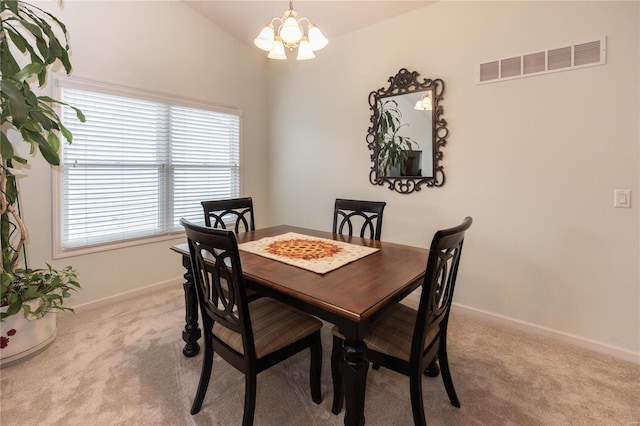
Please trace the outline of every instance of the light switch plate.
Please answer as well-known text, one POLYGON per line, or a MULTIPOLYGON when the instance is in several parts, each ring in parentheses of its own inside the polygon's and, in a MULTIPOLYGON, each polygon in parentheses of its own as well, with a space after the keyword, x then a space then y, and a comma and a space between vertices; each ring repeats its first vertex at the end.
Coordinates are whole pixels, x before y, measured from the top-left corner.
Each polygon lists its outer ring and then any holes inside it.
POLYGON ((614 192, 614 207, 619 208, 631 208, 631 190, 625 189, 615 189, 614 192))

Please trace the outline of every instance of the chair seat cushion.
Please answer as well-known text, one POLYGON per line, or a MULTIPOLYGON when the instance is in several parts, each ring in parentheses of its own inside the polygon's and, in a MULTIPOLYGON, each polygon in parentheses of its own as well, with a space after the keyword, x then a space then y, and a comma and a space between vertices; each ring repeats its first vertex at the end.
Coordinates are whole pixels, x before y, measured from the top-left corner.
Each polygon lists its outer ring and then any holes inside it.
MULTIPOLYGON (((255 344, 256 355, 258 359, 309 335, 322 328, 322 322, 313 317, 267 297, 263 297, 250 303, 249 308, 255 344)), ((241 335, 215 323, 213 329, 213 334, 219 339, 239 353, 244 354, 244 349, 241 335)))
MULTIPOLYGON (((417 314, 416 310, 403 304, 398 304, 392 308, 384 315, 380 318, 372 323, 370 332, 364 339, 368 349, 395 357, 408 362, 410 358, 412 340, 417 314)), ((436 327, 427 333, 424 349, 428 346, 438 334, 439 328, 436 327)), ((334 326, 332 330, 334 335, 344 340, 344 336, 339 333, 338 329, 334 326)))

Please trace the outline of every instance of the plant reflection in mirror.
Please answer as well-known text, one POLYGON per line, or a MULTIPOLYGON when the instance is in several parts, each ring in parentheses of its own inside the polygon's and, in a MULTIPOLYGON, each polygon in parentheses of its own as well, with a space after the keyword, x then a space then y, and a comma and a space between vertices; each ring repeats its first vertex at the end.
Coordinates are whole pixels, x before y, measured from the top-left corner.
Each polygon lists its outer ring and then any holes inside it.
POLYGON ((400 175, 404 175, 406 171, 407 151, 412 150, 413 144, 418 145, 416 141, 408 137, 402 136, 398 134, 400 129, 409 124, 401 124, 402 114, 398 107, 397 101, 390 99, 378 101, 377 143, 378 147, 378 167, 383 176, 388 176, 391 169, 397 169, 400 175))

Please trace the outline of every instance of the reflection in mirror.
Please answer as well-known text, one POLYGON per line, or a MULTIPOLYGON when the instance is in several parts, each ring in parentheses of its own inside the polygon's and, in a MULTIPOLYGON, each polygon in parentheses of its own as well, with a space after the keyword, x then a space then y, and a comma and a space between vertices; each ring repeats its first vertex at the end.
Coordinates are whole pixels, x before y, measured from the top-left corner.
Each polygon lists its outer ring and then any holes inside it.
POLYGON ((382 175, 394 177, 401 176, 424 176, 429 177, 433 176, 432 135, 432 124, 431 116, 432 108, 430 91, 425 91, 381 98, 378 101, 379 116, 388 121, 391 115, 392 130, 385 132, 379 130, 379 156, 379 167, 382 175), (400 148, 396 152, 388 148, 394 146, 400 148), (380 143, 383 139, 385 143, 380 143))
POLYGON ((370 181, 376 185, 388 184, 389 189, 404 193, 419 191, 422 185, 430 186, 442 186, 444 182, 444 172, 440 161, 442 157, 441 147, 445 145, 448 132, 440 103, 444 89, 444 82, 439 79, 425 79, 419 83, 417 72, 410 72, 403 68, 396 75, 389 78, 390 86, 386 89, 382 88, 369 94, 369 103, 372 111, 371 124, 367 138, 373 164, 370 173, 370 181))

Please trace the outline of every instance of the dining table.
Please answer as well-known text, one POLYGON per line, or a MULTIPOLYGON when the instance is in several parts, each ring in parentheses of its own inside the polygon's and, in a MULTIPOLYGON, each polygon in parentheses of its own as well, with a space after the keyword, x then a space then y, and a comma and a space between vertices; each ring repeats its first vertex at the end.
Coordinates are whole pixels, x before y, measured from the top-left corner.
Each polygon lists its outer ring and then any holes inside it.
MULTIPOLYGON (((363 340, 369 331, 372 323, 419 286, 423 282, 429 249, 287 225, 279 225, 237 234, 243 275, 248 287, 260 294, 272 298, 322 319, 337 326, 340 333, 345 337, 342 350, 341 373, 344 381, 345 411, 344 424, 351 426, 364 426, 365 388, 369 363, 366 357, 366 346, 363 340), (319 273, 247 251, 242 250, 242 244, 291 233, 377 249, 371 253, 325 273, 319 273)), ((182 334, 185 345, 183 352, 185 356, 195 356, 199 351, 198 340, 202 334, 198 324, 198 310, 196 290, 191 269, 188 245, 184 243, 170 247, 174 251, 181 255, 184 268, 185 316, 186 324, 182 334)))

